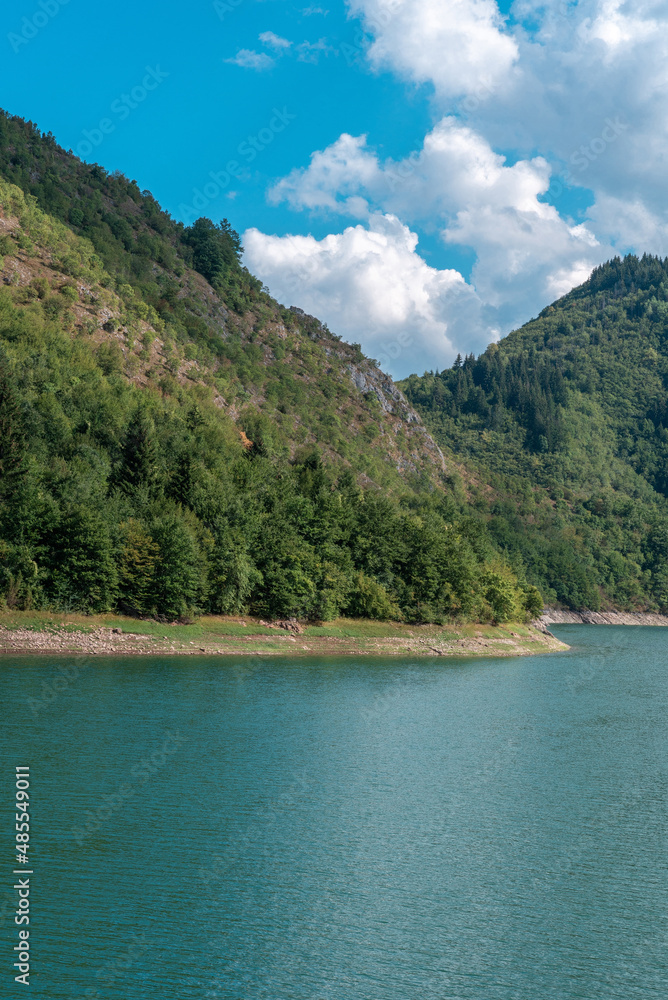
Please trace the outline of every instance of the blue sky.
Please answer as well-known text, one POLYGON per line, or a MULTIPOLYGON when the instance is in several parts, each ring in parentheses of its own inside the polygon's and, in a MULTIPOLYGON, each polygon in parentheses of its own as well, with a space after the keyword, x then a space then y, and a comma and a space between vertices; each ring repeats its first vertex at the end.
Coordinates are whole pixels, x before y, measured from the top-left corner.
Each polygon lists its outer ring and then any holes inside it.
POLYGON ((226 217, 244 237, 247 264, 282 302, 304 306, 350 340, 357 340, 395 376, 450 364, 456 352, 478 352, 586 277, 593 266, 618 251, 665 252, 667 227, 663 193, 666 155, 666 4, 652 0, 519 1, 497 5, 493 0, 301 0, 234 0, 86 5, 80 0, 21 0, 2 12, 1 106, 52 131, 62 145, 138 180, 177 218, 226 217))
MULTIPOLYGON (((207 207, 207 213, 227 215, 240 232, 253 225, 271 232, 288 232, 295 213, 266 203, 266 186, 309 158, 312 150, 330 145, 343 131, 369 132, 371 141, 388 155, 400 156, 419 145, 431 120, 425 96, 406 94, 406 88, 389 73, 373 74, 363 61, 361 22, 349 19, 341 2, 321 7, 328 13, 303 15, 309 2, 294 4, 278 0, 232 0, 233 5, 203 1, 187 6, 170 0, 157 4, 119 0, 98 13, 85 10, 83 0, 70 0, 28 44, 7 42, 0 68, 3 108, 31 119, 54 133, 62 146, 85 152, 85 131, 95 129, 102 118, 109 117, 118 125, 87 158, 137 178, 142 188, 149 188, 171 214, 180 218, 179 206, 193 202, 193 192, 234 159, 242 142, 268 126, 275 108, 294 116, 283 134, 278 134, 249 167, 248 174, 207 207), (244 48, 276 57, 276 51, 257 39, 265 31, 316 44, 324 37, 328 52, 279 57, 269 71, 255 72, 225 61, 244 48), (142 83, 146 66, 157 67, 169 76, 122 122, 110 110, 113 102, 142 83)), ((21 0, 12 11, 2 11, 3 34, 20 35, 24 17, 30 18, 41 9, 37 0, 21 0)), ((324 236, 328 226, 320 219, 300 227, 324 236)))

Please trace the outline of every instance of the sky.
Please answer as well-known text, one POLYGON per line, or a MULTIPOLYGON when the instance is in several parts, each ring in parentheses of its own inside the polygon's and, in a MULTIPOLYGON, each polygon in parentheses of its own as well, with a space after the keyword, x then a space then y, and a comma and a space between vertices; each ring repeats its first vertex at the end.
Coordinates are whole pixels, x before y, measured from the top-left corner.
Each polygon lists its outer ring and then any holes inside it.
POLYGON ((104 6, 77 0, 17 0, 0 11, 0 107, 35 122, 84 159, 137 180, 177 219, 189 224, 198 217, 227 218, 243 238, 245 263, 284 305, 298 305, 373 357, 394 377, 448 367, 458 354, 478 353, 583 281, 597 264, 624 252, 667 254, 666 165, 668 147, 668 0, 536 0, 297 0, 163 0, 159 3, 123 0, 104 6))

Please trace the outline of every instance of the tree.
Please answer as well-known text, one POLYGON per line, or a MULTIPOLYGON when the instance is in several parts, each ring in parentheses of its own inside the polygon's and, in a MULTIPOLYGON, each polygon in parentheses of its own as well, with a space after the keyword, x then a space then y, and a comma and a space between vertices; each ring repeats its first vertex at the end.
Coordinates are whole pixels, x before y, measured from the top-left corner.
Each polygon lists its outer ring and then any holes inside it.
POLYGON ((221 279, 229 270, 238 265, 241 248, 240 238, 225 218, 218 227, 208 218, 202 217, 184 231, 183 238, 185 244, 192 248, 193 258, 193 267, 213 285, 221 279))
POLYGON ((258 571, 245 546, 243 539, 226 534, 217 541, 210 563, 210 572, 211 576, 209 606, 214 613, 230 614, 241 613, 247 610, 253 595, 263 582, 262 574, 258 571))
POLYGON ((143 614, 151 612, 156 568, 159 552, 159 547, 143 525, 135 519, 132 518, 120 526, 123 532, 123 549, 120 562, 119 585, 119 600, 122 606, 134 613, 143 614))
POLYGON ((362 571, 354 575, 346 609, 347 613, 355 617, 378 619, 382 620, 402 618, 401 612, 382 585, 372 578, 366 576, 362 571))
POLYGON ((124 487, 132 489, 144 486, 148 488, 149 492, 153 492, 157 484, 157 461, 154 426, 144 407, 140 405, 136 409, 128 427, 123 448, 122 461, 118 479, 124 487))
POLYGON ((109 531, 105 522, 98 512, 76 503, 64 510, 45 541, 48 553, 49 570, 48 591, 56 606, 66 610, 80 610, 88 612, 108 611, 115 606, 118 578, 109 531))
POLYGON ((27 439, 18 396, 12 371, 6 354, 0 350, 0 501, 8 499, 13 492, 19 479, 25 472, 25 462, 27 450, 27 439))
POLYGON ((0 606, 4 603, 11 608, 18 608, 28 610, 36 603, 35 599, 39 591, 39 571, 32 552, 24 545, 12 545, 0 539, 0 606))
POLYGON ((158 547, 158 552, 152 585, 151 602, 157 613, 170 618, 184 617, 192 614, 203 601, 206 590, 206 568, 196 541, 177 511, 158 518, 152 526, 152 535, 158 547))

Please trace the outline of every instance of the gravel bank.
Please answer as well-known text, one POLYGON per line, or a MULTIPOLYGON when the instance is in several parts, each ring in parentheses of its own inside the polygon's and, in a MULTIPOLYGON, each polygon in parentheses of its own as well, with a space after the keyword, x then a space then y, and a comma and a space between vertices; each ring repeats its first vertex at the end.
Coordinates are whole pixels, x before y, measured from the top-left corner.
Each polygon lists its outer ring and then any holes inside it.
POLYGON ((586 611, 578 612, 546 609, 539 621, 546 626, 558 624, 589 624, 612 625, 639 625, 668 626, 668 617, 657 613, 603 612, 586 611))

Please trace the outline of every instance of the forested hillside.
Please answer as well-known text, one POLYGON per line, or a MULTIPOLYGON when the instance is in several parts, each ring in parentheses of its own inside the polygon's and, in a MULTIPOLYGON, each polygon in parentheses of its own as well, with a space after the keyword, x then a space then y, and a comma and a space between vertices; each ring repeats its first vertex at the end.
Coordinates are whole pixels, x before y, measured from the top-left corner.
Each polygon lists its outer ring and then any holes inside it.
POLYGON ((99 611, 109 609, 172 618, 204 612, 326 619, 342 614, 421 621, 463 620, 504 621, 534 615, 540 607, 539 593, 509 567, 479 514, 469 507, 461 483, 401 393, 355 346, 343 343, 315 319, 277 304, 240 263, 240 239, 228 223, 201 219, 188 229, 174 222, 135 182, 82 163, 30 123, 0 114, 0 600, 9 607, 99 611))
POLYGON ((600 266, 587 282, 542 312, 538 318, 486 350, 479 358, 461 358, 447 371, 409 377, 402 386, 445 451, 467 465, 478 483, 471 498, 498 545, 549 601, 557 600, 568 607, 668 608, 668 260, 630 257, 600 266))

